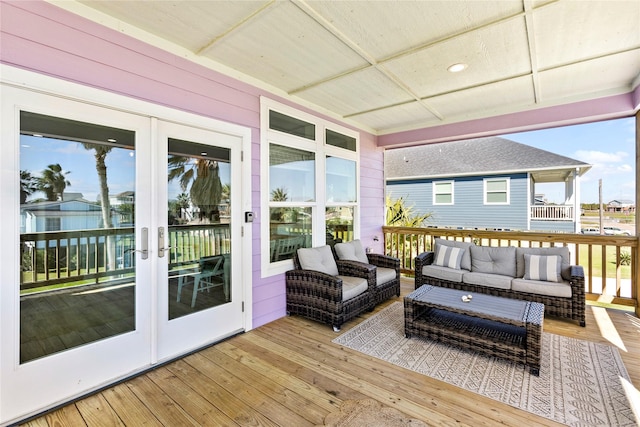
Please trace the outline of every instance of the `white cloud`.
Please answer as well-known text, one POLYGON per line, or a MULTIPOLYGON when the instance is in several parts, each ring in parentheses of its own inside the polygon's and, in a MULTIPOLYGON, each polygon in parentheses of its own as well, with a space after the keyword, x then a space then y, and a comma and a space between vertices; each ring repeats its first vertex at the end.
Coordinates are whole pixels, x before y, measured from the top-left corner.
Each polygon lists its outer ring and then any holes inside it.
POLYGON ((613 153, 608 153, 599 151, 591 150, 590 151, 584 150, 580 150, 575 153, 575 157, 585 162, 593 165, 614 163, 621 162, 627 157, 628 157, 628 153, 620 151, 613 153))
POLYGON ((620 172, 624 173, 633 172, 633 170, 634 170, 632 166, 628 164, 624 164, 617 167, 617 171, 620 172))

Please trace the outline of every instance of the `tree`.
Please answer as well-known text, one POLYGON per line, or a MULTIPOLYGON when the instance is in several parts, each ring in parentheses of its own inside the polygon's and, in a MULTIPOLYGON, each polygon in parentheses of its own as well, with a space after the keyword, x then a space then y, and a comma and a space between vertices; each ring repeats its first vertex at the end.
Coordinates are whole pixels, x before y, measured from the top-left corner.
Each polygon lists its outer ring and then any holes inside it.
POLYGON ((54 201, 63 200, 63 194, 66 187, 71 185, 69 181, 67 180, 66 175, 70 173, 69 171, 64 172, 60 164, 50 164, 42 171, 41 176, 38 181, 38 190, 43 191, 48 201, 54 201))
POLYGON ((99 178, 100 189, 99 200, 101 206, 104 228, 113 228, 112 218, 107 175, 107 168, 105 160, 107 155, 112 149, 112 147, 100 144, 86 143, 82 143, 85 149, 94 151, 95 164, 97 173, 99 178))
POLYGON ((413 214, 413 206, 406 206, 405 201, 403 197, 393 200, 390 195, 387 195, 386 200, 386 206, 387 210, 386 219, 386 225, 391 226, 416 227, 422 227, 427 220, 431 217, 432 213, 420 214, 413 214))
MULTIPOLYGON (((101 210, 103 222, 103 228, 108 229, 113 228, 112 217, 107 175, 106 157, 113 147, 105 145, 90 143, 81 143, 86 150, 93 150, 94 154, 96 170, 99 178, 100 189, 99 202, 101 206, 101 210)), ((111 270, 116 268, 115 240, 113 236, 107 236, 106 240, 107 268, 111 270)), ((131 210, 133 211, 133 206, 131 210)))
POLYGON ((30 171, 20 170, 20 204, 24 204, 29 196, 35 193, 38 189, 38 178, 33 176, 30 171))
POLYGON ((281 188, 277 188, 272 191, 271 192, 271 201, 284 201, 288 200, 288 194, 286 188, 280 187, 281 188))
POLYGON ((219 175, 219 166, 217 161, 209 159, 194 159, 190 157, 171 155, 168 161, 169 172, 168 177, 169 182, 177 178, 183 191, 188 191, 192 203, 200 209, 201 217, 206 217, 212 220, 219 220, 219 213, 218 209, 222 196, 222 184, 219 175))

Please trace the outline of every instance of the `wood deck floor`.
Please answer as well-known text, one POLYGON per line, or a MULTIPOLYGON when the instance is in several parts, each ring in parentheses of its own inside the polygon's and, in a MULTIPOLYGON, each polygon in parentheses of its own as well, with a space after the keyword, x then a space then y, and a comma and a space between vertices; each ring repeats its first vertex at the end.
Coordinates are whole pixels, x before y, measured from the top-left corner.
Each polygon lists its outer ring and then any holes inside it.
MULTIPOLYGON (((330 327, 298 317, 286 317, 235 337, 32 420, 24 425, 33 426, 151 426, 222 425, 237 426, 292 426, 299 427, 321 425, 326 415, 337 410, 345 399, 372 398, 434 426, 559 425, 553 422, 436 380, 350 350, 341 348, 330 342, 337 336, 330 327)), ((573 323, 553 318, 545 319, 544 330, 548 332, 617 346, 636 389, 640 389, 640 320, 631 313, 589 306, 587 310, 587 328, 581 328, 573 323)), ((344 325, 343 332, 372 314, 368 313, 344 325)), ((402 295, 413 290, 413 280, 402 283, 402 295)), ((375 313, 392 301, 375 308, 375 313)))

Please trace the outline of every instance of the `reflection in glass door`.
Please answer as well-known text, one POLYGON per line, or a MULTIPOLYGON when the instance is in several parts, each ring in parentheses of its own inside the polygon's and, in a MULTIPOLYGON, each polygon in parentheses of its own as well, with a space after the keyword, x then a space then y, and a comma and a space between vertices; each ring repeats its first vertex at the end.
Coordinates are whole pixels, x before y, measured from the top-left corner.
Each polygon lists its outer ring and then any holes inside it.
POLYGON ((21 227, 20 234, 20 364, 59 352, 135 330, 135 145, 135 132, 23 111, 20 115, 20 200, 21 227))
POLYGON ((242 138, 205 129, 158 120, 158 144, 155 152, 158 172, 154 180, 157 184, 158 236, 158 261, 157 272, 159 287, 157 330, 157 361, 166 360, 244 330, 243 292, 239 260, 241 256, 241 224, 236 220, 241 204, 241 158, 242 138))
POLYGON ((168 287, 169 319, 173 319, 217 306, 231 301, 231 205, 230 149, 206 145, 172 138, 168 138, 168 225, 169 236, 167 240, 169 245, 165 255, 168 259, 168 287))

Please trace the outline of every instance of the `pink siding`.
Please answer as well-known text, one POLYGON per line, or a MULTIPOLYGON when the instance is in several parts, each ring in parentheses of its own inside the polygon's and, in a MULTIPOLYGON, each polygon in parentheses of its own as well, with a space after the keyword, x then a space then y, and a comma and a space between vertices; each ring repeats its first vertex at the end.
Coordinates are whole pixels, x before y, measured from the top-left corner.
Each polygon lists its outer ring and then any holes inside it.
MULTIPOLYGON (((251 128, 252 203, 257 219, 253 224, 253 328, 262 325, 285 315, 284 275, 280 275, 264 279, 260 278, 260 163, 259 96, 263 95, 309 112, 313 112, 257 88, 201 66, 75 15, 43 1, 23 2, 4 2, 0 2, 0 59, 2 63, 159 104, 251 128)), ((383 176, 382 151, 376 147, 376 136, 361 132, 363 178, 362 183, 362 236, 379 235, 384 218, 383 176)))

